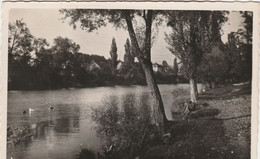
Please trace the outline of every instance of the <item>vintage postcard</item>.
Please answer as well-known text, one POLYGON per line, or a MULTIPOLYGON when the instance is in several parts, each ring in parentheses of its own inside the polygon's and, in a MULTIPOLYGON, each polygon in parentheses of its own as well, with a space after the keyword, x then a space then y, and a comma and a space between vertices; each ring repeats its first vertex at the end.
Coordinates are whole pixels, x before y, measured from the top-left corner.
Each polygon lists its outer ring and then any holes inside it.
POLYGON ((0 53, 1 92, 0 102, 1 108, 0 124, 1 132, 1 158, 14 159, 163 159, 244 159, 257 158, 258 101, 259 31, 260 8, 257 2, 64 2, 2 2, 1 55, 0 53))

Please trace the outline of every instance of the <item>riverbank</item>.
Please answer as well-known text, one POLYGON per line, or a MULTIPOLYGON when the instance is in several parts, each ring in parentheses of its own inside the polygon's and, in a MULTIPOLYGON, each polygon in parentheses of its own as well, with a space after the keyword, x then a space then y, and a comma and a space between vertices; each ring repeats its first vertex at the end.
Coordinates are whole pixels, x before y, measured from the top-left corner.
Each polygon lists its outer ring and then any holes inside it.
MULTIPOLYGON (((171 133, 171 137, 165 143, 160 136, 156 136, 156 131, 153 132, 153 125, 151 125, 149 112, 152 99, 147 91, 146 87, 138 86, 133 87, 102 87, 90 89, 73 89, 53 91, 31 91, 33 92, 16 91, 10 92, 8 101, 9 115, 8 121, 10 125, 27 125, 36 130, 32 132, 32 137, 20 138, 12 138, 21 135, 13 131, 13 128, 10 129, 10 141, 14 141, 15 149, 8 147, 8 156, 15 158, 48 158, 47 154, 51 154, 50 158, 76 158, 79 154, 79 158, 86 158, 86 154, 89 158, 109 158, 108 151, 113 153, 113 159, 117 156, 119 159, 127 157, 131 159, 136 157, 143 158, 172 158, 199 158, 215 158, 214 155, 220 158, 234 158, 241 155, 241 150, 246 159, 249 151, 250 129, 243 126, 250 126, 250 118, 246 112, 250 113, 250 91, 246 87, 238 86, 213 89, 200 95, 200 101, 208 104, 207 109, 217 109, 219 113, 216 117, 210 117, 176 120, 170 124, 169 132, 171 133), (22 111, 28 109, 29 106, 34 106, 35 111, 31 114, 23 114, 22 111), (50 112, 45 101, 52 101, 55 109, 50 112), (86 117, 87 114, 90 118, 93 111, 93 107, 101 111, 96 111, 95 120, 86 117), (50 146, 48 142, 49 137, 53 138, 51 145, 56 145, 50 150, 46 148, 50 146), (72 146, 68 149, 62 145, 70 144, 72 146), (236 154, 236 157, 220 154, 222 153, 231 155, 236 154), (29 99, 29 103, 25 103, 24 98, 29 99), (69 137, 63 138, 59 137, 64 134, 69 137), (96 144, 103 141, 102 145, 96 144), (98 151, 101 155, 97 157, 98 151), (114 115, 118 113, 118 118, 114 115), (238 147, 239 143, 242 147, 238 147), (24 150, 19 152, 16 150, 24 150), (85 150, 86 147, 89 151, 85 150)), ((189 98, 189 85, 159 85, 168 117, 170 117, 171 107, 177 107, 176 103, 182 101, 182 98, 189 98), (178 98, 175 94, 179 94, 178 98)))
MULTIPOLYGON (((8 91, 17 91, 15 90, 24 91, 38 91, 55 90, 63 89, 80 88, 88 88, 103 87, 107 87, 122 86, 126 86, 126 87, 130 86, 134 86, 138 85, 141 86, 145 86, 147 85, 145 81, 140 81, 136 82, 134 81, 120 82, 120 81, 116 83, 107 82, 101 83, 90 83, 87 85, 79 84, 64 86, 59 86, 41 87, 12 87, 8 86, 8 91)), ((158 81, 157 85, 158 84, 175 84, 173 85, 182 84, 188 84, 188 82, 178 82, 178 83, 174 81, 158 81)))
POLYGON ((184 121, 171 124, 169 130, 171 136, 167 144, 155 146, 145 153, 142 158, 156 159, 159 158, 177 158, 188 159, 195 158, 199 159, 204 158, 224 158, 245 159, 250 158, 250 154, 251 118, 251 90, 249 85, 242 85, 238 86, 231 86, 220 88, 212 89, 204 93, 199 96, 200 102, 207 103, 209 108, 215 109, 219 109, 219 114, 214 117, 202 117, 194 119, 184 120, 184 121))
MULTIPOLYGON (((84 83, 76 82, 64 82, 64 80, 59 80, 61 81, 56 83, 42 84, 33 82, 29 82, 20 84, 18 84, 14 82, 9 82, 8 85, 8 90, 22 90, 26 91, 43 90, 56 90, 60 89, 79 88, 86 88, 103 87, 124 86, 128 86, 137 85, 144 86, 146 85, 146 81, 144 77, 134 78, 130 78, 126 79, 120 76, 115 76, 117 77, 108 77, 108 79, 101 78, 84 81, 84 83)), ((157 83, 158 84, 189 84, 188 80, 183 77, 177 77, 173 75, 163 75, 159 73, 155 74, 155 76, 157 83)))

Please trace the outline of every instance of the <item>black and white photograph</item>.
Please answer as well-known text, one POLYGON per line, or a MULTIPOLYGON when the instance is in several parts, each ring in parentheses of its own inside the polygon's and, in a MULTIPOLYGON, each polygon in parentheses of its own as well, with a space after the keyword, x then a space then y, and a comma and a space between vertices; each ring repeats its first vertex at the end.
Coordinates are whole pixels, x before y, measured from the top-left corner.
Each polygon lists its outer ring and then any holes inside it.
POLYGON ((225 8, 214 7, 215 3, 197 3, 189 4, 165 3, 159 7, 161 3, 124 3, 120 8, 120 3, 109 3, 111 7, 104 2, 90 3, 77 3, 49 6, 39 3, 30 7, 17 7, 10 5, 6 10, 2 25, 5 30, 2 56, 6 67, 6 90, 6 97, 5 110, 4 131, 5 158, 10 159, 248 159, 256 157, 256 127, 258 115, 258 83, 258 53, 253 49, 260 44, 254 37, 257 24, 253 19, 260 13, 255 11, 254 3, 244 4, 234 8, 232 3, 227 3, 225 8))

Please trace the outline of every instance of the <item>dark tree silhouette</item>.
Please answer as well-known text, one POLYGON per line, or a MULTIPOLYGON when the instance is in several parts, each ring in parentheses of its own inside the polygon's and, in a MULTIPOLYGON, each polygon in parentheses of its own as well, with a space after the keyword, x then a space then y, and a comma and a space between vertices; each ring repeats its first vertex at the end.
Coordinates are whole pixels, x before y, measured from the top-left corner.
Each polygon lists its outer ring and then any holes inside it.
POLYGON ((29 29, 26 25, 22 20, 17 20, 13 23, 9 23, 8 42, 8 81, 13 85, 10 85, 11 88, 14 87, 20 88, 25 87, 30 87, 31 83, 27 82, 31 76, 32 71, 33 59, 32 61, 33 42, 34 38, 32 34, 30 33, 29 29))
POLYGON ((241 42, 239 46, 239 49, 241 53, 243 65, 243 79, 244 81, 248 80, 251 81, 252 77, 252 37, 253 23, 252 18, 253 20, 253 14, 252 12, 244 11, 245 12, 241 12, 241 14, 244 19, 244 29, 241 30, 241 29, 237 32, 240 36, 240 40, 241 42))
POLYGON ((134 64, 134 60, 135 56, 134 58, 133 48, 131 44, 130 43, 129 39, 127 38, 125 45, 124 44, 125 49, 124 62, 128 64, 129 65, 133 65, 134 64))
POLYGON ((176 76, 179 70, 179 67, 177 62, 177 58, 174 59, 173 70, 173 72, 176 76))
POLYGON ((112 74, 114 75, 116 70, 117 64, 117 57, 118 59, 117 51, 117 47, 116 42, 114 37, 113 37, 110 51, 111 61, 111 66, 112 74))

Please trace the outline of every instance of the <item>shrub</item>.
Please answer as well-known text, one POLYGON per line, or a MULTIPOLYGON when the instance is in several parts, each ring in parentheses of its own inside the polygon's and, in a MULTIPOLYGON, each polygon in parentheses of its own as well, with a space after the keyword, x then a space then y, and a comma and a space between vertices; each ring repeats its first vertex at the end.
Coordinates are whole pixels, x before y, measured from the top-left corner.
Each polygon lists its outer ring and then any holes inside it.
POLYGON ((160 143, 159 134, 152 123, 151 114, 150 116, 151 110, 149 106, 149 97, 147 94, 143 94, 140 98, 140 102, 134 94, 127 94, 123 99, 122 103, 122 107, 120 107, 118 99, 114 96, 108 97, 103 100, 103 106, 98 108, 93 108, 92 119, 94 121, 97 123, 96 130, 102 144, 104 155, 108 158, 133 158, 137 156, 141 155, 148 150, 149 146, 160 143))

